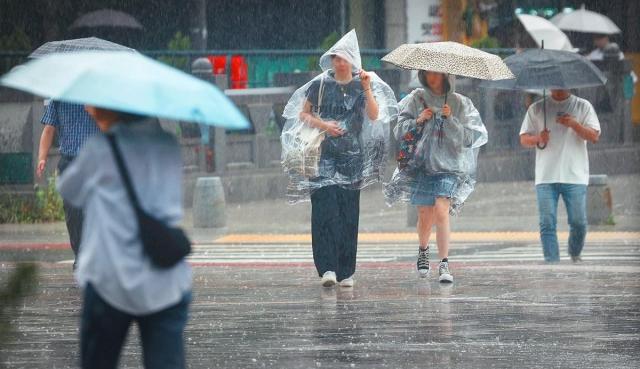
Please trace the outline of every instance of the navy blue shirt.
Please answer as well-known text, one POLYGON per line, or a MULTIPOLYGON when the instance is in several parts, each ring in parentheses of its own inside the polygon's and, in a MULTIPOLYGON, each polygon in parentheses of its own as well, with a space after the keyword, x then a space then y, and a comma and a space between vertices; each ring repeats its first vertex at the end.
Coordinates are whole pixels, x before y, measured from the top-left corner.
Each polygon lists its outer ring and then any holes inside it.
POLYGON ((92 117, 86 112, 83 105, 63 102, 51 100, 47 106, 41 121, 42 124, 55 127, 57 131, 60 153, 66 156, 76 156, 84 144, 90 137, 99 132, 99 129, 92 117))

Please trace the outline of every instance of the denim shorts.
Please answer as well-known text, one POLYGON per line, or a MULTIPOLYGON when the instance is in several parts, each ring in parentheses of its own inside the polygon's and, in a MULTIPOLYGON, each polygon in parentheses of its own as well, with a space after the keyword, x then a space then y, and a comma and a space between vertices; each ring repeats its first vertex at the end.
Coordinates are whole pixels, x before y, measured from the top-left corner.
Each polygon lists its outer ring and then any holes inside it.
POLYGON ((429 175, 421 174, 417 178, 416 183, 413 189, 411 197, 411 204, 417 206, 434 206, 437 197, 446 198, 451 198, 455 190, 457 183, 457 179, 456 175, 444 174, 429 175))

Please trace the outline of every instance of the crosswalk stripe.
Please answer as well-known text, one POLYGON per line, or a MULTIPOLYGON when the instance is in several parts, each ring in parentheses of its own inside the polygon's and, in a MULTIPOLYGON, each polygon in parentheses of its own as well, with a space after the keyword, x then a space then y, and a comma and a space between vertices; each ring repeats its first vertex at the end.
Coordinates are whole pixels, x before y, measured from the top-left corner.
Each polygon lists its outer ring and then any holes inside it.
MULTIPOLYGON (((530 231, 526 232, 453 232, 450 239, 454 242, 535 242, 539 240, 539 233, 530 231)), ((247 243, 270 244, 310 243, 312 237, 308 234, 230 234, 217 239, 213 242, 222 244, 233 243, 245 244, 247 243)), ((418 240, 416 232, 392 232, 388 233, 380 232, 363 232, 359 234, 359 242, 382 243, 389 242, 410 243, 414 243, 418 240)), ((616 240, 617 242, 630 241, 640 241, 640 232, 611 232, 595 231, 587 233, 587 241, 601 241, 616 240)), ((565 239, 569 236, 567 231, 558 232, 559 239, 565 239)))
MULTIPOLYGON (((198 245, 189 259, 193 263, 209 264, 224 263, 236 264, 269 263, 309 263, 313 261, 313 255, 310 245, 273 245, 239 244, 229 245, 211 244, 209 245, 198 245)), ((489 262, 540 261, 542 257, 542 251, 540 245, 527 245, 495 249, 493 248, 477 247, 477 244, 453 244, 452 262, 489 262), (463 250, 456 255, 455 250, 463 246, 476 246, 473 253, 467 253, 463 250)), ((384 247, 377 244, 360 244, 358 248, 358 262, 362 263, 373 262, 384 262, 406 260, 415 256, 417 247, 402 244, 391 247, 384 247)), ((586 243, 582 257, 586 260, 594 260, 603 259, 625 261, 640 261, 640 244, 616 244, 603 247, 596 247, 591 243, 586 243)))
MULTIPOLYGON (((307 243, 274 244, 244 243, 210 243, 194 245, 193 252, 187 259, 192 263, 198 265, 235 264, 243 265, 256 264, 305 264, 313 262, 313 255, 311 245, 307 243)), ((540 245, 534 242, 507 246, 499 243, 452 242, 451 249, 451 261, 457 263, 476 263, 493 262, 497 263, 520 262, 538 262, 542 260, 542 249, 540 245)), ((640 261, 640 240, 606 241, 592 240, 586 242, 582 256, 584 260, 600 260, 604 259, 630 262, 634 263, 640 261)), ((417 245, 405 243, 393 243, 386 245, 378 243, 359 243, 357 259, 358 263, 411 262, 417 253, 417 245)), ((560 242, 561 251, 566 250, 566 242, 560 242)), ((566 252, 562 252, 562 260, 568 259, 566 252)), ((70 259, 60 263, 71 263, 70 259)), ((435 245, 431 249, 435 251, 435 245)))

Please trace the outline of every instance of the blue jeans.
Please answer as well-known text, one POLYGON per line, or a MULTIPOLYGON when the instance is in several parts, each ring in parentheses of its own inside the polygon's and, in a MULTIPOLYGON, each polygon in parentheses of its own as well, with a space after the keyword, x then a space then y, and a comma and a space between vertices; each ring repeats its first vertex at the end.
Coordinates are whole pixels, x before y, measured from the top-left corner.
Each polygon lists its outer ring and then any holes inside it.
POLYGON ((179 303, 158 312, 143 316, 134 316, 116 309, 103 300, 89 283, 84 290, 84 300, 81 321, 81 368, 86 369, 117 369, 120 352, 124 344, 130 326, 135 320, 138 324, 143 351, 144 367, 148 369, 182 369, 186 367, 183 333, 188 317, 188 307, 191 300, 191 293, 186 294, 179 303))
POLYGON ((434 206, 437 198, 452 198, 454 194, 458 180, 457 176, 449 174, 432 174, 434 175, 418 174, 415 185, 412 191, 411 200, 411 204, 417 206, 434 206))
POLYGON ((568 242, 568 251, 571 256, 579 256, 583 248, 587 230, 586 196, 587 186, 577 184, 552 183, 548 184, 540 184, 536 186, 539 215, 541 243, 542 242, 545 261, 550 262, 556 262, 560 260, 557 234, 556 230, 557 220, 557 209, 559 197, 562 196, 567 212, 570 229, 570 234, 568 242))

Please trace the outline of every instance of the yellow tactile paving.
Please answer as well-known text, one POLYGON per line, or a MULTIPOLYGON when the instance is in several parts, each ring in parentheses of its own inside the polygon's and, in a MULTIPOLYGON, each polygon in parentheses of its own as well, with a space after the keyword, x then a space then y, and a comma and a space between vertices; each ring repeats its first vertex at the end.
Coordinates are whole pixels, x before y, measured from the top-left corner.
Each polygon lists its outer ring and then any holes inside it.
MULTIPOLYGON (((214 240, 215 243, 234 244, 288 244, 303 243, 307 244, 311 242, 311 238, 310 234, 230 234, 214 240)), ((539 236, 538 232, 454 232, 451 236, 452 242, 504 242, 508 241, 521 242, 535 242, 539 240, 539 236)), ((398 243, 411 242, 417 242, 418 239, 416 233, 405 232, 403 233, 360 233, 359 238, 359 242, 366 243, 383 243, 394 242, 398 243)), ((588 232, 586 241, 627 241, 631 240, 640 241, 640 232, 588 232)), ((568 232, 559 232, 559 239, 565 239, 568 237, 568 232)))

